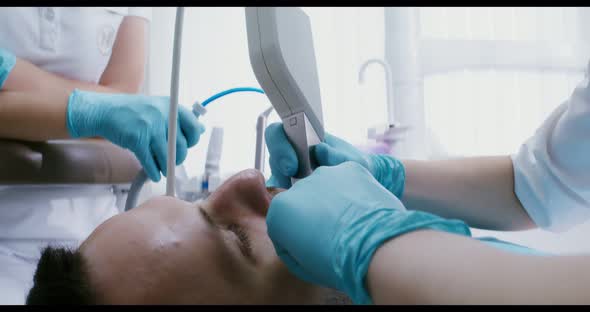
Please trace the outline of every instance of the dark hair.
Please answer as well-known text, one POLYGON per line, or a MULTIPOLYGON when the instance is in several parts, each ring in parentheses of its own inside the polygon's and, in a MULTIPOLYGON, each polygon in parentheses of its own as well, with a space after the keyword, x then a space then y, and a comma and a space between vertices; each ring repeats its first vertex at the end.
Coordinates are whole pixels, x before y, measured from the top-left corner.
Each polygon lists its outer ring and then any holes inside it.
POLYGON ((90 282, 85 260, 82 256, 78 249, 72 250, 62 247, 54 247, 48 246, 42 252, 33 280, 33 285, 28 294, 26 300, 26 305, 67 304, 76 304, 80 305, 97 303, 96 296, 90 282))

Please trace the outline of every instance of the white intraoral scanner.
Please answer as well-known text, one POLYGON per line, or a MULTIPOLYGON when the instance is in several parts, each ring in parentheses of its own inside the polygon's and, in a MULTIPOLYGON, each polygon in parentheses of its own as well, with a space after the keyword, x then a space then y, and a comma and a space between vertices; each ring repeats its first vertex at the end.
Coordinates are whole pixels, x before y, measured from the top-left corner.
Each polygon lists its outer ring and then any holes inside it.
POLYGON ((310 157, 309 148, 324 140, 324 132, 319 83, 310 21, 308 16, 299 8, 287 7, 247 7, 245 11, 250 61, 256 78, 283 122, 283 126, 288 138, 295 150, 298 158, 299 164, 298 172, 292 180, 294 182, 309 175, 316 166, 310 157))

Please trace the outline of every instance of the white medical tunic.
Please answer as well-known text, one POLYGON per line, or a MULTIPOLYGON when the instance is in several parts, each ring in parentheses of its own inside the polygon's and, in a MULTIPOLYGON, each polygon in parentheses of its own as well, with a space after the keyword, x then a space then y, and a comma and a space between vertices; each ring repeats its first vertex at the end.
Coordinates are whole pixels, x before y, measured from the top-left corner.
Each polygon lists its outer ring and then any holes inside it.
POLYGON ((555 232, 565 231, 590 219, 590 86, 587 72, 585 79, 576 88, 569 99, 554 110, 532 137, 528 139, 512 157, 515 179, 515 192, 523 206, 538 227, 555 232))
MULTIPOLYGON (((22 304, 31 285, 32 277, 42 248, 48 244, 75 247, 89 235, 95 227, 118 212, 115 195, 109 185, 87 186, 0 186, 0 304, 22 304)), ((74 7, 54 8, 25 7, 21 8, 0 8, 0 47, 5 49, 47 71, 72 79, 94 83, 98 82, 108 63, 119 26, 125 16, 139 16, 149 21, 151 17, 151 8, 80 8, 74 7)))
POLYGON ((25 7, 23 8, 0 8, 0 47, 8 50, 20 58, 24 59, 47 71, 69 78, 89 82, 98 82, 109 60, 113 44, 115 40, 118 28, 124 16, 131 15, 151 19, 151 8, 129 8, 125 7, 105 8, 68 7, 62 8, 42 7, 25 7))

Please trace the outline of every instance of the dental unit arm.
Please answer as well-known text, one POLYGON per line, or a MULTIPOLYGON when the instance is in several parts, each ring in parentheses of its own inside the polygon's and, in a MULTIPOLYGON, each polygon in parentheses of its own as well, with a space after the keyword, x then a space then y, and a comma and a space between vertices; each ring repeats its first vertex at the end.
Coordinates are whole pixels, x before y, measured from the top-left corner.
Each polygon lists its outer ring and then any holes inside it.
POLYGON ((299 8, 277 7, 246 7, 245 12, 250 60, 256 78, 283 122, 284 129, 297 154, 299 165, 298 172, 292 180, 294 182, 309 175, 316 166, 310 157, 309 148, 324 140, 324 132, 320 90, 310 21, 308 16, 299 8))
POLYGON ((176 12, 173 53, 171 80, 171 91, 169 112, 168 135, 167 168, 166 191, 166 195, 173 197, 175 196, 175 169, 176 165, 175 161, 176 157, 176 144, 178 117, 179 76, 180 70, 182 39, 183 22, 184 14, 184 7, 178 7, 176 12))

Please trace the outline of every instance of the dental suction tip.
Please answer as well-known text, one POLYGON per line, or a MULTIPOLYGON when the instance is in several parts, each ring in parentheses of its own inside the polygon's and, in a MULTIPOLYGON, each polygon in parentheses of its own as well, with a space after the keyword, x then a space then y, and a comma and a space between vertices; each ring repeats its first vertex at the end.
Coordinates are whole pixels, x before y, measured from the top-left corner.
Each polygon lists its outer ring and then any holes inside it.
POLYGON ((193 113, 197 116, 201 116, 205 115, 207 111, 205 107, 203 107, 198 101, 193 104, 192 109, 193 113))

